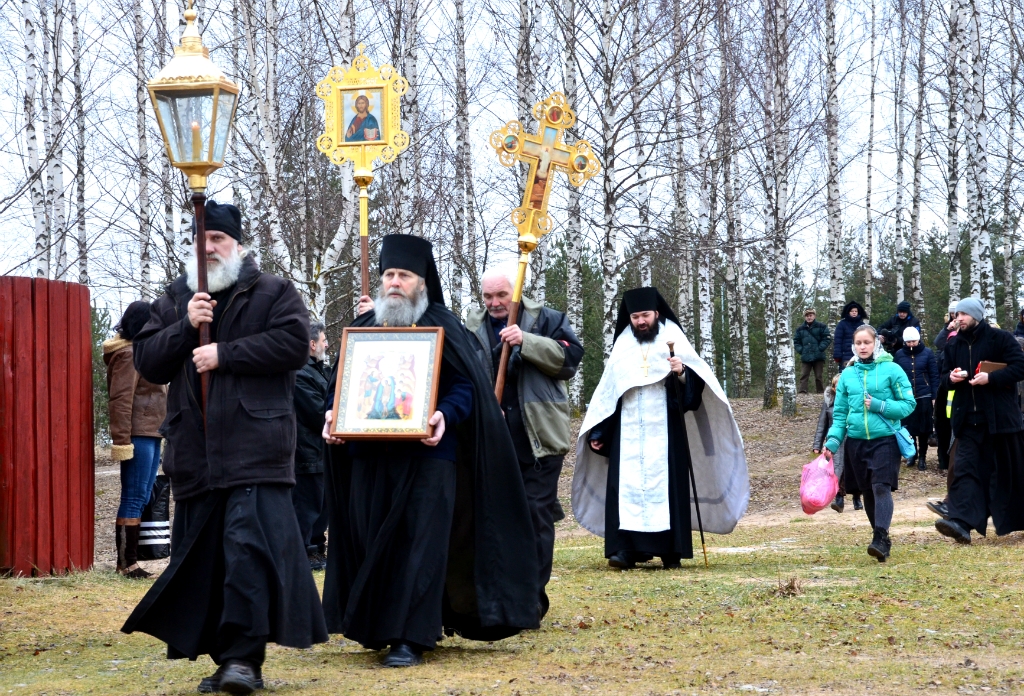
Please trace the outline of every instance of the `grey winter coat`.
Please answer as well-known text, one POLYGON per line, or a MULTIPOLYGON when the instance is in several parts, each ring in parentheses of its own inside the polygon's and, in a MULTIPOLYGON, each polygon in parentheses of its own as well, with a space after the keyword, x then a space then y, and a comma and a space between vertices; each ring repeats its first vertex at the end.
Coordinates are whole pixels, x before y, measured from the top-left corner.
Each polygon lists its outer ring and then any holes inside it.
MULTIPOLYGON (((520 351, 522 367, 516 376, 521 409, 533 453, 536 458, 567 453, 571 447, 570 430, 570 408, 567 395, 566 381, 574 376, 583 355, 583 348, 571 327, 565 314, 543 306, 524 296, 518 323, 523 332, 523 342, 520 351)), ((465 325, 477 338, 485 354, 489 356, 491 351, 489 333, 491 329, 485 309, 473 309, 468 313, 465 325)), ((486 360, 487 367, 494 382, 494 370, 490 360, 486 360)))

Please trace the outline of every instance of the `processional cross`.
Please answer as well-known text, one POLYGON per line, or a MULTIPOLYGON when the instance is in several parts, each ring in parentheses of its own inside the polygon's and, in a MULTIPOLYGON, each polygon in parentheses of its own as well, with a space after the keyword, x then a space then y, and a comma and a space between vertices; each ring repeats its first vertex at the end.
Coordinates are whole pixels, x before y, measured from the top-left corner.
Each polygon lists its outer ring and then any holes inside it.
MULTIPOLYGON (((527 163, 529 167, 521 206, 513 210, 511 218, 519 233, 518 246, 520 253, 518 271, 508 321, 509 326, 517 322, 526 270, 530 253, 537 247, 540 238, 551 230, 552 226, 547 210, 552 172, 565 172, 573 186, 580 186, 600 171, 601 166, 588 142, 583 139, 570 146, 564 143, 565 131, 576 123, 576 117, 562 92, 554 92, 545 100, 534 105, 532 113, 539 123, 538 134, 527 134, 518 120, 508 122, 504 128, 491 132, 490 143, 504 166, 511 167, 517 162, 527 163)), ((495 388, 496 397, 501 401, 510 350, 509 343, 504 343, 495 388)))

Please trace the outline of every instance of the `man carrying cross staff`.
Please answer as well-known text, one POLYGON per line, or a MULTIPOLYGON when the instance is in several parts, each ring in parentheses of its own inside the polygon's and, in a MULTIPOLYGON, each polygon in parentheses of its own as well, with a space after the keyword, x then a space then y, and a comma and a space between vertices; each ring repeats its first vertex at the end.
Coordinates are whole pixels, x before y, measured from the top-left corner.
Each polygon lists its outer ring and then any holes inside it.
POLYGON ((749 497, 749 483, 742 441, 727 398, 710 367, 694 352, 671 309, 654 287, 627 290, 620 305, 613 349, 600 382, 592 398, 579 436, 572 491, 573 510, 580 525, 605 538, 605 554, 612 568, 629 569, 658 555, 665 568, 679 568, 681 559, 693 558, 692 520, 701 519, 704 531, 729 534, 745 511, 749 497))

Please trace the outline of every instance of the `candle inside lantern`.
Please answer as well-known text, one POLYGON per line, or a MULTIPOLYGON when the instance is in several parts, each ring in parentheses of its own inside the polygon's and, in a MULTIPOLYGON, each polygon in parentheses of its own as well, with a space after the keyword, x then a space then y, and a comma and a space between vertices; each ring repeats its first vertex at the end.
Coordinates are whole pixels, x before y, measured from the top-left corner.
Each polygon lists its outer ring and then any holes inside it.
POLYGON ((191 125, 192 133, 192 161, 199 161, 202 159, 201 154, 201 141, 199 131, 199 124, 197 121, 193 121, 191 125))

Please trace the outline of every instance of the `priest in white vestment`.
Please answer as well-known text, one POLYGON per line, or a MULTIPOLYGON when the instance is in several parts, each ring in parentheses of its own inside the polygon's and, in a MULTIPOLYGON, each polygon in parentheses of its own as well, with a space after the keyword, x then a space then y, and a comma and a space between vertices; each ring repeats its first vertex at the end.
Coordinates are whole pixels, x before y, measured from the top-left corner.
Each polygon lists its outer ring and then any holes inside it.
POLYGON ((658 556, 666 568, 680 567, 680 560, 693 557, 692 531, 698 526, 690 470, 694 475, 704 531, 721 534, 729 533, 746 510, 749 497, 749 482, 742 440, 727 399, 711 368, 695 353, 680 328, 676 317, 655 288, 638 288, 624 293, 618 316, 613 349, 598 387, 591 399, 578 442, 572 494, 574 514, 583 527, 605 538, 605 554, 611 567, 627 569, 658 556), (671 358, 668 342, 674 343, 675 356, 671 358))

